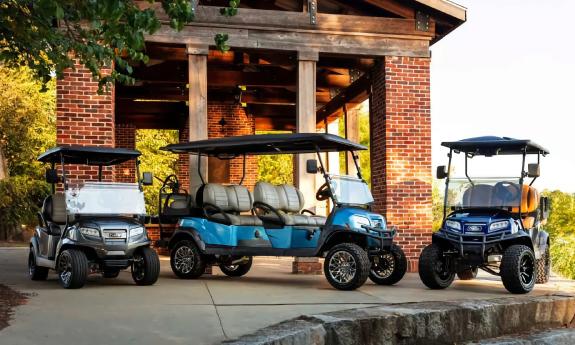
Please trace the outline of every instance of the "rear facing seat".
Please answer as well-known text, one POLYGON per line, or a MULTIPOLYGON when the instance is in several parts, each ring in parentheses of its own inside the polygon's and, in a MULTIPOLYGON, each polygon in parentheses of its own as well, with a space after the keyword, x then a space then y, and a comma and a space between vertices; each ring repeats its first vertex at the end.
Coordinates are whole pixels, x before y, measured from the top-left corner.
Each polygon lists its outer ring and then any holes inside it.
POLYGON ((311 226, 321 226, 326 224, 326 217, 314 215, 310 216, 301 214, 304 204, 303 194, 296 188, 290 185, 283 184, 278 186, 265 182, 259 182, 255 185, 254 192, 254 206, 263 205, 264 208, 268 207, 272 208, 275 212, 270 212, 260 217, 267 221, 288 225, 311 226))
POLYGON ((264 224, 257 216, 240 214, 242 212, 248 212, 252 210, 253 199, 251 194, 246 187, 238 185, 232 185, 226 186, 213 183, 207 183, 203 189, 203 196, 202 205, 207 214, 209 219, 221 223, 230 225, 259 226, 264 224))

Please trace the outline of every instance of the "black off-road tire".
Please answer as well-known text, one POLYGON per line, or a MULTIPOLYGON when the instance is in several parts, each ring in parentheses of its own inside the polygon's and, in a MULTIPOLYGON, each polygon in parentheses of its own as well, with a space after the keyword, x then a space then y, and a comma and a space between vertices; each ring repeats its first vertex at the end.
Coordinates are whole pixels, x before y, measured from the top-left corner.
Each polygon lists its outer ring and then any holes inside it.
POLYGON ((500 267, 500 273, 503 284, 508 291, 514 294, 522 294, 529 293, 534 287, 537 273, 535 267, 535 256, 532 250, 528 247, 524 245, 512 245, 505 250, 500 267), (529 272, 531 273, 531 278, 527 277, 529 272), (527 273, 522 270, 527 269, 527 273))
POLYGON ((56 267, 57 268, 59 281, 61 286, 67 289, 75 289, 82 288, 87 281, 89 266, 88 260, 84 252, 78 249, 66 249, 60 253, 56 267), (65 271, 62 269, 64 265, 67 267, 65 271), (69 274, 69 278, 65 278, 65 274, 69 274))
POLYGON ((384 255, 388 254, 391 256, 385 259, 393 259, 392 268, 390 266, 391 272, 385 272, 386 274, 382 275, 378 273, 377 269, 374 262, 372 262, 372 266, 370 270, 369 277, 370 280, 379 285, 391 285, 395 284, 401 280, 404 276, 407 271, 407 267, 408 263, 405 254, 401 248, 395 244, 392 244, 390 251, 380 256, 379 259, 382 260, 384 255))
POLYGON ((240 277, 248 273, 250 270, 252 266, 253 260, 251 256, 249 256, 247 261, 244 262, 239 264, 234 265, 230 265, 220 264, 219 265, 220 270, 226 275, 230 277, 240 277))
POLYGON ((30 247, 30 250, 28 258, 28 266, 29 276, 31 280, 38 281, 46 280, 49 273, 49 268, 40 266, 37 266, 36 259, 36 257, 33 251, 33 247, 30 247))
POLYGON ((439 245, 432 243, 423 249, 419 259, 419 275, 422 282, 430 289, 445 289, 451 285, 455 277, 455 272, 447 271, 445 264, 441 262, 443 249, 439 245), (442 271, 438 271, 441 265, 442 271))
POLYGON ((367 252, 359 246, 353 243, 341 243, 331 248, 326 257, 324 263, 324 273, 329 283, 335 288, 339 290, 354 290, 362 286, 367 280, 371 268, 371 264, 367 252), (345 255, 349 254, 349 258, 352 258, 355 268, 355 270, 348 282, 341 282, 334 278, 330 272, 330 263, 333 257, 339 253, 343 253, 339 255, 345 255))
POLYGON ((176 244, 170 253, 170 262, 171 268, 174 274, 180 278, 187 279, 194 279, 198 278, 205 272, 206 266, 206 262, 195 243, 192 241, 187 240, 183 240, 176 243, 176 244), (179 249, 189 254, 191 258, 190 267, 189 272, 187 269, 183 270, 181 265, 178 265, 176 261, 179 249))
POLYGON ((102 274, 103 278, 111 279, 116 278, 119 276, 120 270, 118 269, 106 269, 102 271, 102 274))
POLYGON ((551 265, 550 256, 549 245, 548 243, 545 252, 541 258, 536 261, 536 284, 544 284, 549 282, 550 277, 551 265))
POLYGON ((138 249, 134 255, 134 260, 132 264, 132 278, 137 285, 144 286, 153 285, 158 279, 160 271, 160 262, 157 253, 151 247, 143 247, 138 249))
POLYGON ((474 268, 472 269, 468 269, 457 273, 457 277, 461 280, 472 280, 476 278, 478 273, 478 268, 474 268))

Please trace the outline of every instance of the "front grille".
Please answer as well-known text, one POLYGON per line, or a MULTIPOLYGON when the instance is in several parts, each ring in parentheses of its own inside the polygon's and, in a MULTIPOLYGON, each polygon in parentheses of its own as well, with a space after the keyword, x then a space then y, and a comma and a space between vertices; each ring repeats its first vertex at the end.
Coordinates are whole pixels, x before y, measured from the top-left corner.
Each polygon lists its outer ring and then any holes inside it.
POLYGON ((103 232, 103 236, 106 243, 113 244, 122 244, 126 242, 127 236, 127 231, 124 229, 105 229, 103 232))

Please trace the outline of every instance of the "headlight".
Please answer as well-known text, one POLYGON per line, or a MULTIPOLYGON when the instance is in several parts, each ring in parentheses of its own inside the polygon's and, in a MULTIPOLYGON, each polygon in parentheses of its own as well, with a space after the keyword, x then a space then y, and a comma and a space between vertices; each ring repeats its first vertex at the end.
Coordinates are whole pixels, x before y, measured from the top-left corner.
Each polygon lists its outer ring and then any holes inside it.
POLYGON ((371 226, 371 221, 366 217, 355 215, 354 215, 350 217, 350 226, 355 229, 362 229, 362 226, 371 226))
POLYGON ((85 227, 81 227, 80 230, 80 231, 84 236, 97 237, 99 238, 100 236, 100 231, 96 229, 92 228, 85 227))
POLYGON ((457 221, 450 220, 446 220, 445 225, 449 228, 453 230, 460 231, 461 231, 462 227, 461 228, 461 223, 457 221))
POLYGON ((130 237, 135 237, 143 234, 144 232, 144 228, 142 227, 137 227, 130 230, 130 237))
POLYGON ((492 232, 501 230, 509 228, 510 224, 509 221, 500 221, 492 223, 489 227, 489 232, 492 232))

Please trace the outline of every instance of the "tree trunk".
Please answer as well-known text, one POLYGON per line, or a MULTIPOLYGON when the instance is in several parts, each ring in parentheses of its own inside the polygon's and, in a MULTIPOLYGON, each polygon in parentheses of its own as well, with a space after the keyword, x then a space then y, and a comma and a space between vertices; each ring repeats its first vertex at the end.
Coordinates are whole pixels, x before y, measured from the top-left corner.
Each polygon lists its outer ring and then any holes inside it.
POLYGON ((3 150, 0 146, 0 180, 2 180, 8 177, 9 174, 7 162, 4 156, 3 150))

